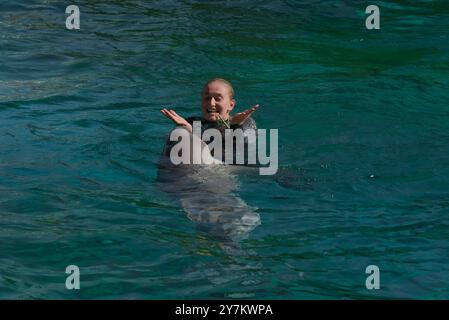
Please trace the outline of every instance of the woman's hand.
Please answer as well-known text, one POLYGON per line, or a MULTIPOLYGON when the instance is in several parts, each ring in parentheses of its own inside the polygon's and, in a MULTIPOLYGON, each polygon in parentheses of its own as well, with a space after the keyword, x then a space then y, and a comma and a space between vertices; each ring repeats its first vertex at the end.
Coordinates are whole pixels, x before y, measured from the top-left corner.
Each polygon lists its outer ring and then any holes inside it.
POLYGON ((250 116, 253 112, 254 113, 259 107, 258 103, 251 108, 239 113, 238 113, 231 117, 231 124, 238 125, 240 125, 244 123, 250 116))
POLYGON ((181 126, 185 128, 191 133, 192 133, 192 128, 191 124, 187 122, 184 118, 180 116, 173 110, 168 110, 165 108, 161 110, 161 113, 168 118, 173 121, 176 125, 181 126))

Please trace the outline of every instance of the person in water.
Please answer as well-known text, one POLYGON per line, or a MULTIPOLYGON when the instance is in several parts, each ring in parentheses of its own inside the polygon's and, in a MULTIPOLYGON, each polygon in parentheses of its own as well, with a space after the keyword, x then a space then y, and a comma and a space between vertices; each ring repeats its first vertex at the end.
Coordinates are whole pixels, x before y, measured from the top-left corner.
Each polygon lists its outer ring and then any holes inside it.
MULTIPOLYGON (((170 133, 160 160, 157 179, 159 188, 174 197, 180 204, 187 214, 188 218, 195 222, 198 229, 222 240, 224 246, 249 236, 250 232, 260 224, 260 217, 255 208, 248 205, 236 193, 238 189, 237 179, 231 170, 238 167, 220 166, 177 166, 175 171, 171 163, 168 163, 172 149, 179 141, 170 141, 170 133)), ((232 116, 230 114, 236 104, 232 85, 224 79, 216 78, 207 82, 204 86, 201 94, 202 98, 201 108, 203 116, 190 117, 185 119, 173 110, 161 109, 162 114, 176 124, 178 128, 183 128, 190 132, 189 138, 201 140, 204 131, 211 128, 219 130, 224 140, 223 132, 227 129, 257 130, 256 123, 250 116, 258 109, 258 105, 232 116), (199 121, 201 125, 201 136, 197 137, 198 132, 194 129, 193 121, 199 121)), ((253 142, 245 135, 245 144, 253 142)), ((201 147, 207 147, 206 137, 201 147)), ((210 148, 210 155, 214 157, 214 149, 210 148)), ((233 150, 234 154, 236 149, 234 144, 233 150)), ((220 158, 218 162, 224 162, 220 158)))
MULTIPOLYGON (((202 104, 201 102, 202 117, 195 116, 186 119, 176 113, 174 110, 162 109, 161 113, 178 126, 184 128, 191 133, 193 132, 192 126, 194 121, 201 121, 201 137, 205 130, 212 128, 219 130, 224 138, 224 129, 242 129, 244 133, 247 129, 252 129, 257 133, 257 126, 255 120, 250 117, 259 107, 257 104, 250 108, 244 111, 231 116, 230 114, 236 104, 234 97, 234 91, 231 83, 221 78, 215 78, 208 81, 203 88, 202 93, 202 104)), ((164 156, 170 156, 170 149, 178 142, 167 139, 163 153, 164 156)), ((249 142, 245 135, 245 150, 248 150, 247 146, 249 142)), ((221 161, 223 161, 225 152, 223 152, 221 161)), ((245 156, 245 164, 248 162, 245 156)), ((236 150, 234 141, 234 151, 236 150)), ((205 142, 210 144, 210 141, 205 142)), ((223 146, 225 146, 224 139, 223 146)))

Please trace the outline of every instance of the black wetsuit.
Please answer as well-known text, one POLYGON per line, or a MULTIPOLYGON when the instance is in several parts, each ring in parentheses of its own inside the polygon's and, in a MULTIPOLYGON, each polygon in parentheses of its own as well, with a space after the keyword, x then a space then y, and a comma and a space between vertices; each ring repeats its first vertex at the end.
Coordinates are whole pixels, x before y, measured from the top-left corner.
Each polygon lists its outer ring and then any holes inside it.
MULTIPOLYGON (((225 156, 226 152, 225 147, 225 129, 227 129, 226 125, 221 122, 214 122, 208 121, 201 117, 195 116, 197 117, 190 117, 186 119, 192 126, 194 121, 201 121, 201 136, 203 136, 204 131, 212 128, 216 129, 220 131, 222 136, 222 161, 225 162, 225 156)), ((243 124, 239 125, 230 125, 230 129, 241 129, 245 133, 246 130, 253 129, 255 132, 256 137, 257 135, 257 126, 255 121, 249 116, 243 124)), ((245 152, 244 157, 244 164, 248 166, 248 144, 252 143, 256 144, 256 140, 252 141, 249 141, 248 136, 244 134, 244 148, 245 152)), ((170 141, 169 137, 168 137, 164 148, 163 155, 169 157, 170 155, 171 148, 179 142, 177 141, 170 141)), ((233 147, 233 152, 234 152, 232 164, 236 164, 236 142, 234 138, 233 147)), ((212 138, 211 141, 205 141, 205 143, 209 144, 212 142, 212 138)), ((212 157, 214 155, 212 149, 212 157)))

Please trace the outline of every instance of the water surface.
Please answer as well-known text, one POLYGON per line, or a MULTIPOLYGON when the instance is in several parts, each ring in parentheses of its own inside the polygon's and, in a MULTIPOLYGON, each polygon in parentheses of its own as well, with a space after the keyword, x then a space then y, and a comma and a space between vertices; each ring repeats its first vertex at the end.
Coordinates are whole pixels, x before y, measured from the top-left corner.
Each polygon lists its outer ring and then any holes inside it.
POLYGON ((449 211, 449 66, 449 4, 445 1, 376 1, 381 10, 381 30, 365 30, 365 5, 359 1, 151 1, 76 1, 81 11, 81 30, 65 30, 65 4, 57 0, 26 1, 3 0, 0 9, 0 298, 41 299, 206 299, 229 298, 273 299, 375 299, 379 298, 448 299, 449 282, 449 225, 446 217, 449 211), (217 239, 198 229, 179 203, 156 185, 157 165, 166 135, 173 126, 158 111, 169 105, 186 117, 200 113, 199 93, 204 82, 217 75, 234 83, 238 111, 258 103, 262 106, 254 116, 260 128, 279 128, 279 172, 274 178, 240 173, 234 193, 260 216, 260 224, 230 251, 217 239), (71 292, 65 288, 65 268, 72 263, 81 269, 81 290, 71 292), (381 291, 365 289, 365 267, 377 264, 381 273, 381 291))

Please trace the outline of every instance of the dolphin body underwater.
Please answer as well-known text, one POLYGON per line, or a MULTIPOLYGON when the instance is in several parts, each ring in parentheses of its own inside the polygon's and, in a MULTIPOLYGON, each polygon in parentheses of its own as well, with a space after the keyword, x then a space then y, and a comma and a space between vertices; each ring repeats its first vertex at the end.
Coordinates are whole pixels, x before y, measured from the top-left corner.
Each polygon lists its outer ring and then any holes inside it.
MULTIPOLYGON (((260 217, 253 207, 248 206, 236 193, 238 189, 237 171, 242 170, 242 166, 226 165, 219 161, 209 165, 201 164, 186 164, 174 165, 170 159, 167 143, 158 164, 157 183, 161 190, 178 200, 190 220, 194 222, 199 230, 223 241, 235 242, 247 238, 250 232, 260 224, 260 217)), ((192 146, 195 138, 200 145, 204 160, 204 155, 212 157, 208 145, 194 135, 190 135, 192 146)), ((201 154, 195 154, 191 152, 191 163, 195 163, 193 157, 201 157, 201 154)))

